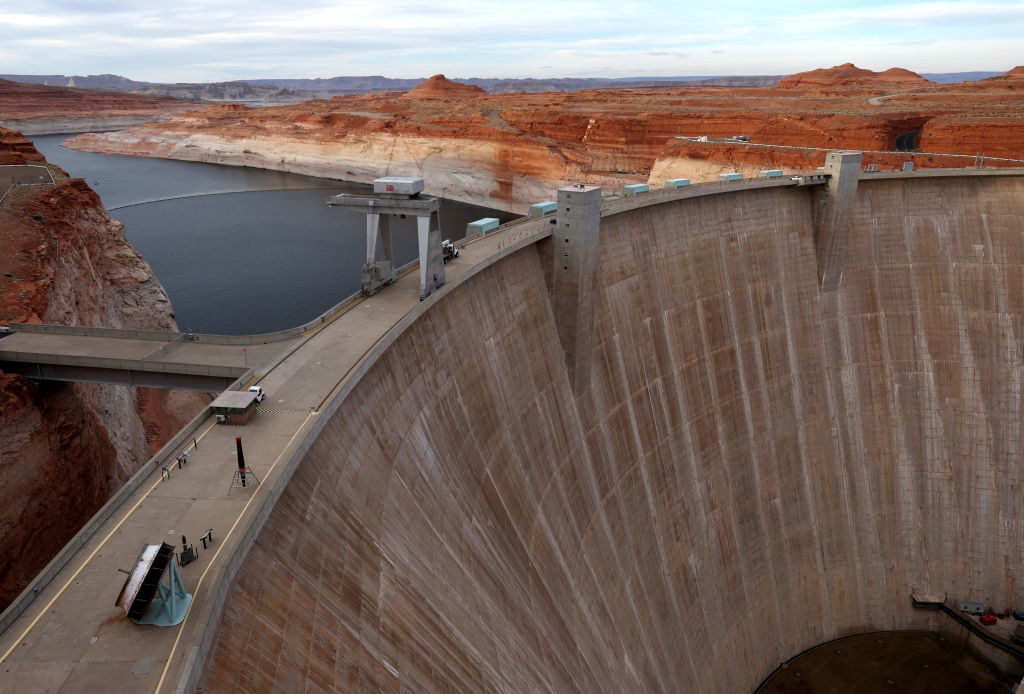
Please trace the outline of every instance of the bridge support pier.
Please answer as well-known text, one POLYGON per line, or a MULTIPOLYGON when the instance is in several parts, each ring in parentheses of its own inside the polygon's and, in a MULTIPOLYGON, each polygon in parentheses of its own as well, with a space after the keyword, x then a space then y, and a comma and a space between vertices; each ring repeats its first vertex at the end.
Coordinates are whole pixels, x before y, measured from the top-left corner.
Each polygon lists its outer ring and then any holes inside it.
POLYGON ((554 232, 552 302, 554 318, 574 395, 579 396, 589 390, 593 345, 593 329, 598 259, 601 203, 601 187, 578 184, 558 189, 557 223, 554 232))
POLYGON ((823 292, 833 292, 839 288, 845 264, 850 229, 849 210, 855 198, 862 158, 861 152, 835 151, 827 154, 824 169, 829 178, 816 218, 814 236, 820 285, 823 292))

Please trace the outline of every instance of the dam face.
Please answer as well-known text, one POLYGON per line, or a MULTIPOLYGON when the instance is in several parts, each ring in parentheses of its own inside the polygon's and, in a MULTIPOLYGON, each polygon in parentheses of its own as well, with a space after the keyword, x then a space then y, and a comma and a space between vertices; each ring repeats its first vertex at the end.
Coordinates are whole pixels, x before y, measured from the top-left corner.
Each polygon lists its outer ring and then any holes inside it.
POLYGON ((1024 177, 909 178, 859 182, 840 289, 821 293, 812 231, 819 192, 807 187, 738 191, 645 207, 602 218, 590 388, 574 397, 551 310, 551 241, 519 250, 455 288, 403 331, 329 417, 259 533, 227 602, 201 682, 202 691, 381 691, 749 692, 782 661, 824 640, 872 630, 931 628, 931 614, 911 609, 911 589, 1017 607, 1024 601, 1021 402, 1024 323, 1024 177))

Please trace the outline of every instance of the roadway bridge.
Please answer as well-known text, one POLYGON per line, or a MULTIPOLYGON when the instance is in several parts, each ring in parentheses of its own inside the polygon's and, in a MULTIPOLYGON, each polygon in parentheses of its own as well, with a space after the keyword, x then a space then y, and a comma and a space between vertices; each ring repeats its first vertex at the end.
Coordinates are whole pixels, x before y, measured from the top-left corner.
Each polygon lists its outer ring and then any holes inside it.
POLYGON ((599 201, 596 216, 586 189, 577 191, 582 209, 514 222, 468 244, 447 269, 448 282, 421 302, 417 277, 408 274, 373 297, 345 302, 254 370, 269 399, 247 427, 227 427, 201 414, 121 490, 0 618, 0 691, 260 691, 346 688, 392 691, 748 691, 788 656, 857 628, 926 628, 904 597, 924 580, 1002 597, 1011 559, 1023 544, 1024 512, 985 480, 1020 489, 1019 460, 987 459, 1014 438, 1021 412, 999 389, 1021 389, 1015 334, 1024 334, 1023 170, 888 172, 855 176, 838 164, 837 175, 707 184, 599 201), (200 536, 211 527, 215 542, 180 571, 194 601, 178 628, 142 627, 124 620, 113 601, 142 544, 200 536), (230 488, 237 435, 261 484, 245 490, 230 488), (1006 436, 993 445, 967 445, 972 434, 983 441, 988 421, 1006 436), (185 448, 190 462, 169 477, 160 473, 185 448), (936 443, 945 431, 958 446, 955 464, 938 457, 955 448, 936 443), (998 333, 1007 360, 984 345, 998 333))
POLYGON ((191 335, 186 334, 26 324, 12 324, 7 331, 0 332, 0 369, 38 380, 69 381, 216 392, 227 388, 253 367, 264 364, 289 344, 289 337, 265 342, 253 340, 241 343, 226 336, 191 335))

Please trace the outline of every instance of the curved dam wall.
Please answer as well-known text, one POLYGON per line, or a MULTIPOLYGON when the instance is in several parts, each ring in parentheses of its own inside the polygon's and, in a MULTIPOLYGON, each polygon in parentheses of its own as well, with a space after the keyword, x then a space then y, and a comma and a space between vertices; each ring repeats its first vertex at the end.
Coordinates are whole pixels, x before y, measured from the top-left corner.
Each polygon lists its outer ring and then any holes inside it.
POLYGON ((656 205, 603 218, 591 386, 580 398, 573 397, 551 309, 551 241, 526 247, 459 285, 405 330, 332 413, 262 528, 228 598, 201 684, 203 691, 566 691, 749 692, 781 662, 822 641, 873 629, 930 628, 932 615, 911 609, 912 588, 1009 605, 1024 602, 1021 416, 1024 315, 1024 177, 861 180, 854 206, 846 269, 838 292, 820 293, 812 228, 821 191, 805 187, 739 191, 656 205))

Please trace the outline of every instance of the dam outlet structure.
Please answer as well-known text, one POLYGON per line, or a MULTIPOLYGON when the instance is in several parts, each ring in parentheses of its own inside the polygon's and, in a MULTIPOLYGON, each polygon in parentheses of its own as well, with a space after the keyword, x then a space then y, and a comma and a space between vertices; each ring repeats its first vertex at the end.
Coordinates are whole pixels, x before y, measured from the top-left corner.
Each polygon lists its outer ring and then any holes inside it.
MULTIPOLYGON (((912 607, 911 593, 921 591, 1000 606, 1024 606, 1024 410, 1024 170, 980 169, 865 173, 850 153, 837 153, 823 174, 685 186, 608 199, 586 185, 560 190, 556 215, 517 221, 467 244, 442 285, 420 302, 418 277, 402 278, 281 355, 263 384, 274 399, 296 383, 317 396, 304 415, 258 413, 246 440, 273 443, 258 427, 288 442, 267 454, 255 442, 246 451, 265 473, 203 572, 195 571, 195 600, 176 640, 137 630, 116 657, 145 642, 156 691, 752 692, 776 667, 815 645, 850 635, 889 630, 936 630, 940 613, 912 607), (287 416, 299 417, 290 438, 279 436, 287 416), (345 351, 380 324, 363 351, 345 351), (348 358, 335 381, 322 374, 348 358)), ((12 677, 39 671, 44 637, 10 639, 0 640, 12 677)), ((199 474, 221 426, 171 485, 199 474)), ((84 677, 88 664, 64 667, 61 677, 84 677)), ((42 614, 37 630, 61 616, 42 614)))

